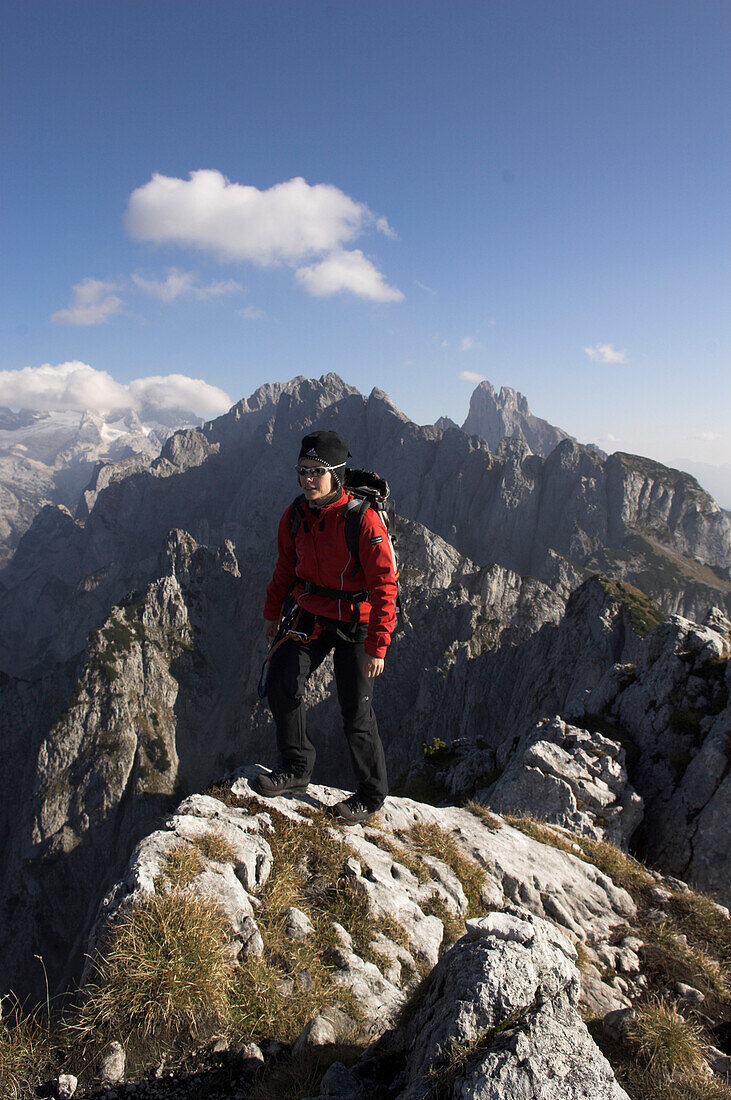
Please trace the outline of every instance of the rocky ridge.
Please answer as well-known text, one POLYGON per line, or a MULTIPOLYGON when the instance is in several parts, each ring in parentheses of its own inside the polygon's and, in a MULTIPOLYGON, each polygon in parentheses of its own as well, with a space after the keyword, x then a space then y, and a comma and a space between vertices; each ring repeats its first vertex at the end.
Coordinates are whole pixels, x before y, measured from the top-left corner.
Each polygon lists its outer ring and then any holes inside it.
POLYGON ((712 893, 727 904, 731 901, 731 871, 726 854, 729 848, 729 766, 731 739, 731 623, 718 611, 712 612, 705 627, 675 616, 660 624, 643 639, 634 632, 632 603, 617 604, 597 580, 591 580, 573 595, 560 624, 549 624, 518 646, 484 652, 472 662, 460 651, 445 679, 424 676, 420 708, 412 735, 411 758, 416 760, 417 727, 428 741, 450 728, 458 743, 451 752, 449 742, 431 767, 438 784, 451 799, 477 794, 504 808, 531 813, 586 834, 618 839, 632 837, 633 847, 653 864, 712 893))
MULTIPOLYGON (((273 495, 288 500, 289 464, 300 434, 326 415, 373 455, 404 454, 394 466, 408 504, 410 491, 428 512, 432 493, 450 463, 464 473, 467 458, 490 480, 496 459, 463 433, 414 426, 377 390, 367 400, 333 375, 317 383, 303 379, 263 389, 203 429, 176 433, 149 467, 132 474, 116 465, 102 468, 76 520, 60 509, 45 509, 5 575, 6 657, 20 674, 0 682, 0 728, 7 748, 8 778, 2 823, 8 841, 1 847, 4 978, 11 985, 29 983, 34 954, 44 954, 55 986, 77 970, 97 894, 120 869, 109 865, 109 849, 122 861, 172 798, 253 757, 271 761, 271 719, 253 697, 261 660, 260 599, 270 571, 275 521, 270 505, 273 495), (43 894, 59 899, 50 928, 43 894), (75 885, 72 903, 65 902, 69 882, 75 885)), ((399 521, 398 548, 410 627, 397 640, 378 690, 389 703, 378 710, 392 776, 413 772, 426 744, 463 737, 470 748, 461 765, 445 771, 440 797, 488 787, 523 737, 539 723, 556 716, 582 730, 587 723, 586 700, 613 668, 638 662, 649 612, 638 596, 591 579, 573 594, 564 615, 564 596, 578 583, 578 573, 555 551, 548 552, 559 593, 541 581, 461 556, 454 524, 448 540, 405 518, 399 521)), ((713 889, 725 890, 724 881, 709 877, 719 836, 717 783, 709 751, 709 772, 685 817, 695 838, 692 859, 658 844, 662 859, 713 889)), ((587 814, 569 794, 586 827, 604 833, 603 817, 629 836, 633 790, 646 802, 642 831, 650 851, 655 793, 664 807, 675 797, 680 775, 639 783, 631 766, 623 776, 619 750, 610 749, 621 766, 611 805, 587 814)), ((334 780, 347 765, 339 739, 325 732, 339 727, 327 665, 308 691, 313 727, 322 731, 323 780, 334 780)), ((691 762, 704 749, 706 730, 699 725, 722 700, 718 692, 697 715, 698 731, 681 745, 691 762)), ((673 712, 659 709, 643 751, 650 760, 673 712)), ((681 695, 690 667, 668 659, 668 672, 681 695)), ((711 742, 722 752, 725 702, 717 712, 711 742)), ((724 692, 724 659, 719 655, 713 674, 724 692)), ((562 462, 562 443, 548 461, 562 462)), ((476 514, 472 503, 464 511, 465 523, 476 514)), ((574 450, 584 462, 599 458, 574 450)))
MULTIPOLYGON (((597 865, 603 854, 559 831, 535 835, 521 822, 498 817, 479 804, 440 808, 390 796, 372 823, 339 829, 324 811, 345 792, 313 785, 301 798, 264 800, 255 794, 249 781, 261 769, 250 766, 243 774, 183 800, 159 828, 140 841, 123 876, 100 905, 90 944, 82 1018, 96 1020, 97 1031, 87 1039, 83 1095, 96 1096, 93 1071, 108 1073, 110 1037, 124 1028, 129 1055, 115 1043, 112 1085, 152 1097, 185 1097, 202 1088, 243 1099, 261 1079, 281 1080, 279 1095, 292 1094, 280 1074, 289 1063, 300 1078, 315 1061, 320 1098, 397 1097, 401 1100, 427 1100, 431 1096, 541 1100, 628 1097, 596 1042, 604 1030, 632 1042, 633 1003, 642 1003, 657 975, 657 951, 672 938, 672 910, 688 893, 626 860, 609 864, 620 884, 597 865), (222 956, 230 975, 229 1000, 217 1018, 208 1018, 192 987, 190 1009, 198 1014, 198 1044, 212 1034, 220 1062, 142 1079, 160 1046, 135 1047, 135 1029, 161 1027, 163 1015, 126 1016, 130 979, 107 962, 142 913, 184 913, 189 897, 213 905, 223 922, 222 956), (362 1053, 348 1068, 335 1059, 348 1046, 362 1053), (637 882, 655 906, 655 923, 647 922, 645 897, 635 892, 637 882), (89 1041, 102 1054, 89 1061, 89 1041)), ((699 989, 680 984, 673 996, 711 1029, 718 1007, 705 978, 699 989)), ((155 982, 165 982, 161 967, 178 964, 175 944, 190 935, 182 915, 171 940, 157 948, 155 982)), ((728 935, 728 911, 716 908, 711 920, 728 935)), ((723 1054, 709 1051, 707 1058, 723 1073, 723 1054)), ((72 1046, 63 1069, 77 1070, 72 1046)))

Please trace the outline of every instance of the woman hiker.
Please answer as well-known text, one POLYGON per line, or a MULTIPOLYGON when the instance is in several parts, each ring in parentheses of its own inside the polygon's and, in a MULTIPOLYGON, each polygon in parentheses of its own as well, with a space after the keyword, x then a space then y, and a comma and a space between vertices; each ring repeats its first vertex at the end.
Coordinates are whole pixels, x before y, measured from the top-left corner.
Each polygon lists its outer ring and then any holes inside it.
POLYGON ((353 496, 343 488, 349 448, 336 432, 319 430, 304 436, 296 469, 302 493, 284 513, 278 527, 278 560, 266 594, 264 627, 267 643, 275 643, 269 659, 267 694, 276 727, 280 767, 270 774, 258 776, 251 785, 266 797, 305 792, 315 764, 316 751, 306 731, 306 712, 302 697, 307 679, 334 649, 334 673, 343 722, 357 784, 355 793, 330 809, 345 824, 365 822, 381 806, 388 792, 385 757, 371 703, 374 678, 380 675, 396 619, 397 582, 392 549, 383 520, 373 507, 362 510, 356 548, 351 520, 349 540, 357 554, 351 553, 346 536, 346 518, 353 496))

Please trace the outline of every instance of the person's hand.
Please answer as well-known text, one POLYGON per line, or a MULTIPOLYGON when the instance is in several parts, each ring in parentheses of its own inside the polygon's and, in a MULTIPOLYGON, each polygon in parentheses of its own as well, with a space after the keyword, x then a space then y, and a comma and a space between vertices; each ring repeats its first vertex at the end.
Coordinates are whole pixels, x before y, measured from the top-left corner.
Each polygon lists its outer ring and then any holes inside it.
POLYGON ((279 626, 279 620, 264 620, 264 629, 265 639, 268 644, 272 643, 275 637, 279 626))
POLYGON ((367 677, 370 678, 376 677, 383 673, 384 669, 384 659, 366 655, 363 665, 363 669, 367 677))

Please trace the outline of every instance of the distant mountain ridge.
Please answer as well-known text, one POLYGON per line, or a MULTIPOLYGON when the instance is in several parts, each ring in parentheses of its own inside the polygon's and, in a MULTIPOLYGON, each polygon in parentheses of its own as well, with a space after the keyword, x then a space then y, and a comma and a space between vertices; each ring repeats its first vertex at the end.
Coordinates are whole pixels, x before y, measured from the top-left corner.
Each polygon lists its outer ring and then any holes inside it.
POLYGON ((177 429, 203 423, 194 413, 183 410, 164 410, 147 407, 140 410, 118 410, 106 415, 86 410, 43 412, 26 409, 15 410, 1 405, 0 410, 0 567, 6 564, 39 509, 49 502, 75 510, 81 493, 98 463, 114 462, 137 455, 156 456, 165 440, 177 429))
POLYGON ((152 579, 159 549, 172 528, 184 529, 205 545, 219 546, 229 538, 240 553, 256 556, 273 542, 276 519, 270 502, 286 503, 298 492, 291 461, 303 433, 318 425, 338 429, 349 441, 355 462, 387 473, 398 513, 425 525, 479 565, 497 563, 516 572, 575 587, 586 569, 600 569, 640 585, 667 610, 701 620, 714 604, 731 610, 731 522, 692 477, 641 457, 617 454, 605 459, 566 438, 543 460, 517 439, 504 439, 497 454, 491 454, 485 441, 460 431, 413 424, 380 389, 365 397, 332 373, 316 381, 299 377, 284 385, 266 386, 202 428, 181 430, 169 438, 158 458, 138 458, 128 465, 103 465, 81 502, 77 521, 65 510, 47 507, 38 516, 0 579, 0 610, 5 624, 0 641, 0 667, 15 675, 50 660, 64 660, 82 648, 89 629, 102 621, 109 606, 152 579), (653 546, 638 549, 637 538, 653 546))

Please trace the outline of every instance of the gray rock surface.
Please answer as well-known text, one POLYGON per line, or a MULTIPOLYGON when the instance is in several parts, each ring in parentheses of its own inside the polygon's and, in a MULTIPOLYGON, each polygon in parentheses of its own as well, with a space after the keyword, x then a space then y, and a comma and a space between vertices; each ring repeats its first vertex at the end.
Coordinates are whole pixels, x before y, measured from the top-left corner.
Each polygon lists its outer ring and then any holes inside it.
POLYGON ((73 1074, 62 1074, 56 1080, 54 1084, 54 1093, 57 1100, 71 1100, 78 1086, 78 1080, 73 1074))
POLYGON ((126 1054, 120 1042, 113 1039, 100 1057, 97 1068, 97 1077, 104 1085, 116 1085, 124 1080, 126 1064, 126 1054))
POLYGON ((545 626, 520 646, 487 651, 471 662, 460 651, 445 680, 435 677, 422 680, 422 706, 415 717, 411 756, 416 757, 416 739, 429 741, 447 731, 461 740, 454 759, 445 761, 436 776, 452 796, 496 791, 499 804, 537 813, 542 808, 559 823, 583 831, 597 828, 597 815, 609 818, 609 834, 625 838, 634 827, 633 844, 644 857, 667 872, 690 881, 725 903, 731 898, 731 870, 726 854, 731 846, 731 781, 727 769, 727 746, 731 730, 731 622, 717 609, 704 627, 676 616, 659 626, 643 641, 633 634, 630 615, 608 598, 598 581, 591 580, 575 593, 560 624, 545 626), (621 743, 632 755, 631 765, 624 765, 629 785, 623 787, 622 764, 612 782, 618 802, 607 804, 608 816, 596 805, 589 815, 574 817, 573 802, 577 793, 590 811, 592 794, 610 798, 596 782, 603 760, 598 756, 591 784, 588 771, 573 795, 568 794, 569 775, 581 750, 579 736, 597 752, 607 751, 602 740, 621 743), (545 752, 540 766, 528 771, 524 760, 538 723, 551 715, 561 717, 543 727, 574 760, 570 769, 565 758, 564 779, 553 784, 545 752), (643 800, 644 816, 637 826, 638 805, 630 789, 643 800), (575 735, 570 728, 585 729, 600 731, 575 735), (612 823, 612 807, 622 810, 612 823), (510 803, 510 790, 522 797, 510 803), (507 802, 501 802, 501 783, 507 802), (627 829, 620 824, 625 813, 627 829))
MULTIPOLYGON (((379 1049, 402 1056, 402 1069, 390 1085, 391 1094, 403 1100, 426 1100, 438 1089, 440 1095, 498 1100, 508 1096, 539 1100, 565 1100, 599 1098, 626 1100, 626 1093, 619 1087, 608 1063, 594 1044, 578 1012, 579 982, 573 947, 554 927, 515 905, 500 913, 468 924, 468 933, 438 962, 407 1021, 399 1029, 384 1036, 379 1049)), ((350 1070, 355 1080, 359 1081, 359 1064, 350 1070)))
POLYGON ((521 739, 512 754, 506 770, 493 785, 478 793, 478 797, 500 813, 529 814, 583 835, 625 846, 643 816, 642 800, 628 782, 624 751, 620 743, 595 732, 589 732, 555 718, 542 720, 521 739))

